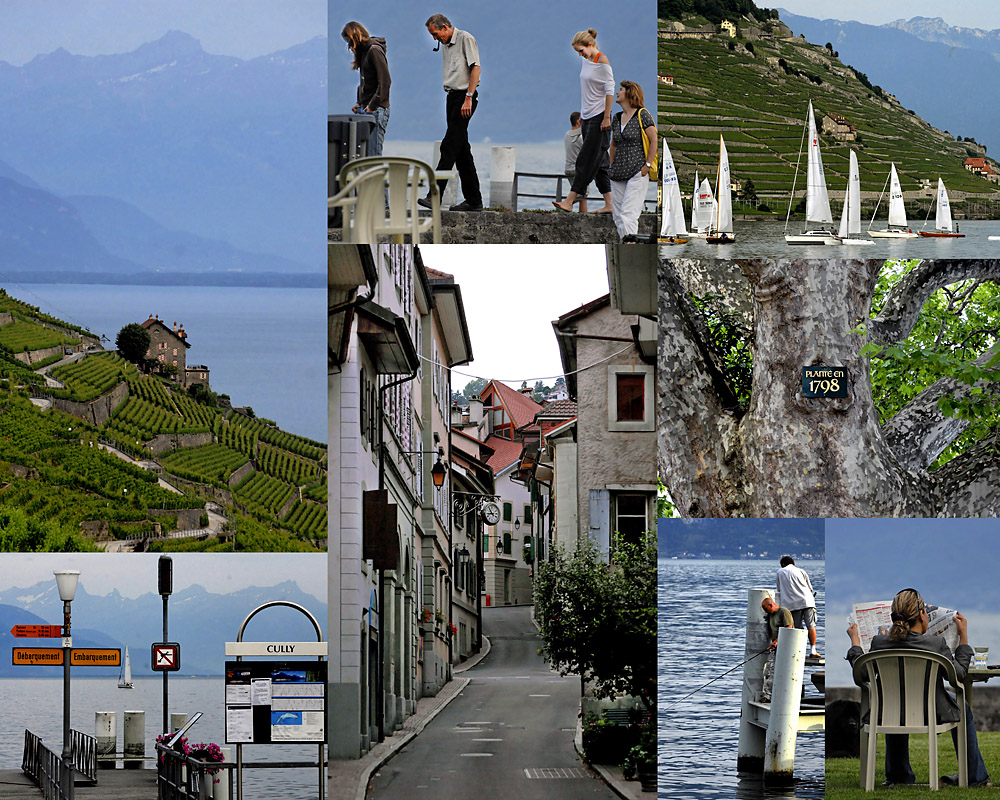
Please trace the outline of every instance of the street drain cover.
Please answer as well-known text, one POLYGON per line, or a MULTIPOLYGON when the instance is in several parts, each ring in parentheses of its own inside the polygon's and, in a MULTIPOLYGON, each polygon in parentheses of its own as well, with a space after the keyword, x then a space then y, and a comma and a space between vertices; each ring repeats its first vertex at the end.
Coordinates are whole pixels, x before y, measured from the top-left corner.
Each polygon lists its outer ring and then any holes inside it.
POLYGON ((588 777, 584 771, 578 768, 525 768, 524 773, 528 779, 579 779, 588 777))

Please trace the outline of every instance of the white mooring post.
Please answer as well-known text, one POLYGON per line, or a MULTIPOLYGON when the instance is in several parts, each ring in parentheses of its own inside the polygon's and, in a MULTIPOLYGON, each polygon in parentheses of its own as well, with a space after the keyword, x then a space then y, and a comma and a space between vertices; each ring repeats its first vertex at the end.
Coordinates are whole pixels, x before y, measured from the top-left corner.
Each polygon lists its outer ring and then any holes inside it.
POLYGON ((141 769, 143 765, 143 760, 145 753, 145 710, 125 710, 124 715, 124 742, 123 746, 124 764, 125 769, 141 769))
POLYGON ((767 657, 766 653, 757 657, 752 657, 769 647, 770 639, 766 617, 761 605, 764 599, 775 595, 773 589, 752 589, 748 589, 747 620, 744 659, 751 659, 744 665, 737 767, 739 772, 760 775, 764 769, 764 730, 751 722, 754 717, 750 704, 760 697, 763 686, 763 671, 767 657))
POLYGON ((97 763, 98 769, 116 769, 116 763, 113 757, 117 750, 117 712, 104 712, 95 712, 95 730, 97 763), (110 759, 102 760, 102 756, 111 755, 110 759))
MULTIPOLYGON (((442 210, 447 210, 449 207, 458 203, 458 193, 459 179, 456 170, 454 179, 448 180, 443 194, 441 198, 440 203, 442 210)), ((433 155, 431 166, 436 167, 440 159, 440 151, 441 141, 437 140, 434 144, 433 155)))
POLYGON ((516 148, 510 147, 492 146, 491 151, 489 206, 493 208, 515 209, 513 194, 514 176, 516 161, 516 148))
POLYGON ((798 729, 807 632, 797 628, 781 628, 778 633, 778 642, 775 663, 770 715, 765 740, 764 785, 785 785, 793 782, 795 752, 798 729))
POLYGON ((186 725, 188 720, 188 714, 184 712, 172 712, 169 714, 170 730, 171 734, 175 733, 186 725))

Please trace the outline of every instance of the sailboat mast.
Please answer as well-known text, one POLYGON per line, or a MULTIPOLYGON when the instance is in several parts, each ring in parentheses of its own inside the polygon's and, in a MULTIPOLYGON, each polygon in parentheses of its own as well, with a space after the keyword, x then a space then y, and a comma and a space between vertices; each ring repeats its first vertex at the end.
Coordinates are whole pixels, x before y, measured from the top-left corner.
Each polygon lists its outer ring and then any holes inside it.
MULTIPOLYGON (((721 197, 722 164, 722 135, 720 132, 719 158, 719 162, 717 178, 716 193, 717 198, 721 197)), ((720 229, 721 213, 721 201, 717 203, 717 219, 715 229, 718 233, 720 229)))

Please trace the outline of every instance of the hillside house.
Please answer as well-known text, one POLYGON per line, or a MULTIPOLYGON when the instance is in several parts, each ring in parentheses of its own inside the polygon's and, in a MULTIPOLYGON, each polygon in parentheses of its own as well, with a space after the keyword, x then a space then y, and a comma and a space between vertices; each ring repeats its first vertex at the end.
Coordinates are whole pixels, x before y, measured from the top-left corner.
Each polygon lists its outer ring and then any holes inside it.
POLYGON ((669 86, 673 86, 675 85, 673 76, 658 76, 658 80, 662 85, 669 86))
POLYGON ((964 165, 965 169, 991 182, 996 183, 1000 182, 1000 174, 984 157, 970 157, 965 160, 964 165))
POLYGON ((724 20, 719 27, 720 33, 724 34, 731 38, 735 38, 737 29, 735 24, 728 20, 724 20))
POLYGON ((840 141, 856 141, 857 137, 857 132, 854 126, 849 123, 846 119, 839 115, 831 113, 826 113, 821 120, 821 133, 828 135, 840 141))

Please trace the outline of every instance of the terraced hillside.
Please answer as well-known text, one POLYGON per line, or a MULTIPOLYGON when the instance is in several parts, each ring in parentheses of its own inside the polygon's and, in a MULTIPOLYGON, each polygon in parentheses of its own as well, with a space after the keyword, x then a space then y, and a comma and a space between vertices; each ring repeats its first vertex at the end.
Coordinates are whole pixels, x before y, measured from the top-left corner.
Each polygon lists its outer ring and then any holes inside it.
MULTIPOLYGON (((791 188, 801 143, 808 102, 812 100, 818 122, 827 113, 839 115, 857 130, 857 142, 836 141, 831 134, 820 135, 828 186, 832 196, 842 196, 846 181, 849 148, 857 151, 866 206, 873 206, 885 183, 890 162, 896 163, 908 208, 913 215, 927 206, 939 176, 944 179, 953 203, 961 204, 969 195, 967 212, 991 214, 987 198, 994 198, 998 187, 968 172, 962 164, 967 157, 984 155, 976 146, 957 142, 952 136, 933 127, 898 104, 888 93, 870 85, 826 48, 784 35, 788 30, 776 22, 769 27, 743 18, 737 38, 713 32, 715 27, 702 18, 688 17, 680 23, 661 20, 658 54, 658 88, 659 128, 674 156, 684 191, 690 190, 696 168, 702 177, 717 174, 719 133, 724 134, 734 181, 742 184, 751 179, 758 196, 783 214, 791 188), (668 75, 673 85, 663 84, 668 75)), ((796 184, 796 194, 802 196, 804 162, 796 184)))
MULTIPOLYGON (((272 421, 253 418, 236 409, 216 405, 210 392, 202 403, 169 380, 144 373, 112 352, 94 352, 96 340, 88 338, 87 352, 77 353, 51 368, 48 383, 37 364, 26 365, 0 342, 0 550, 131 549, 122 544, 142 540, 142 547, 154 550, 310 550, 326 548, 326 445, 279 429, 272 421), (96 426, 68 413, 89 402, 109 407, 96 426)), ((32 323, 56 337, 75 332, 50 319, 32 323)), ((13 300, 0 293, 0 313, 4 300, 13 300)), ((80 331, 77 344, 88 335, 80 331)))

